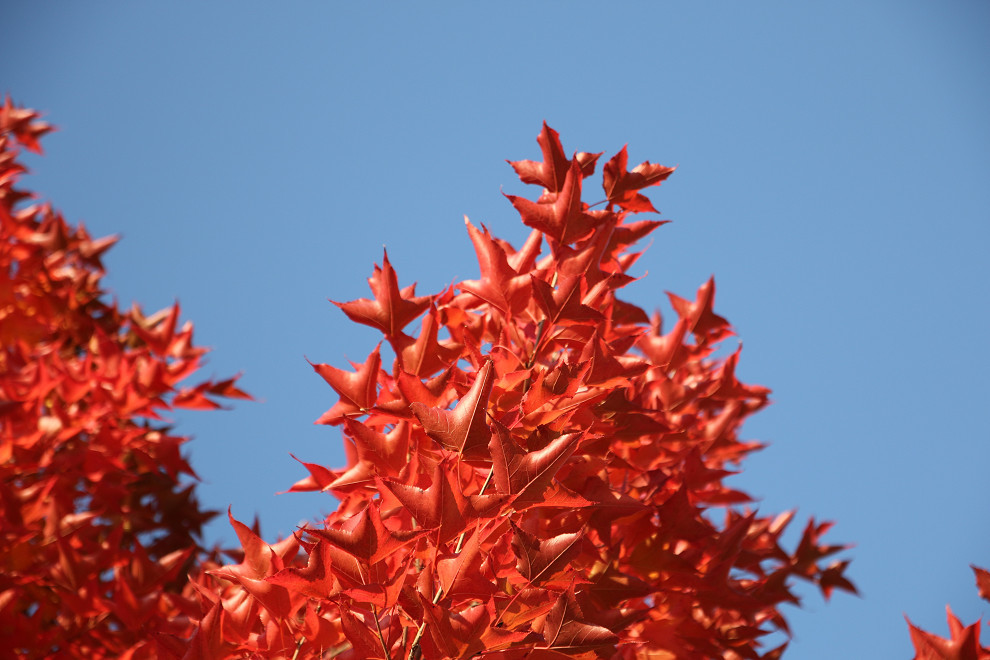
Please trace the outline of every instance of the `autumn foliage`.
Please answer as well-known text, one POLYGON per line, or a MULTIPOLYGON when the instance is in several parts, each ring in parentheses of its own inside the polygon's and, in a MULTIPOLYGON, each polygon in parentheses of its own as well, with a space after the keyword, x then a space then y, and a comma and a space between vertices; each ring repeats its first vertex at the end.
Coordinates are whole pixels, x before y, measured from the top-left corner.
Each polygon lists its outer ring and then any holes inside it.
MULTIPOLYGON (((946 607, 950 638, 944 638, 918 628, 908 619, 911 640, 915 648, 916 660, 990 660, 990 648, 980 645, 980 620, 966 627, 953 613, 951 607, 946 607)), ((980 597, 990 603, 990 572, 977 566, 971 566, 976 578, 976 584, 980 597)))
POLYGON ((789 631, 781 605, 796 602, 795 580, 811 581, 828 597, 835 589, 856 591, 843 574, 849 562, 832 557, 846 547, 822 540, 831 524, 809 520, 791 549, 780 540, 795 514, 760 515, 749 496, 724 482, 760 444, 739 438, 743 420, 768 404, 768 390, 737 379, 739 353, 718 350, 733 330, 714 310, 715 284, 709 279, 691 299, 669 295, 675 318, 665 321, 618 297, 639 255, 636 244, 664 223, 636 216, 656 211, 644 191, 665 181, 674 169, 646 162, 629 170, 625 147, 601 166, 605 200, 590 207, 581 196, 602 155, 581 152, 567 158, 556 132, 545 125, 538 138, 543 160, 510 163, 522 181, 540 188, 535 198, 507 196, 532 233, 518 248, 465 221, 481 274, 428 296, 402 285, 386 254, 369 279, 372 298, 336 304, 349 319, 381 332, 381 343, 351 369, 311 365, 339 398, 318 420, 342 433, 348 464, 340 468, 302 461, 306 475, 289 490, 328 492, 340 502, 333 514, 274 544, 230 515, 242 547, 224 564, 203 552, 194 538, 205 516, 177 478, 192 471, 179 455, 180 440, 152 421, 171 406, 208 404, 211 396, 243 396, 230 380, 176 390, 200 363, 188 328, 177 329, 178 308, 148 318, 102 303, 100 254, 111 241, 94 241, 46 207, 26 206, 11 186, 19 173, 13 141, 32 149, 46 126, 8 104, 3 119, 2 357, 3 576, 0 585, 0 635, 13 637, 26 658, 36 649, 59 649, 66 657, 267 658, 562 660, 566 658, 776 658, 787 644, 767 650, 766 634, 789 631))
POLYGON ((507 197, 532 232, 519 249, 492 236, 486 227, 465 223, 480 266, 479 278, 458 283, 433 296, 418 296, 413 285, 402 287, 386 253, 369 280, 373 298, 335 304, 353 321, 379 330, 383 341, 350 370, 314 363, 314 369, 340 397, 317 421, 340 428, 349 460, 343 469, 303 462, 309 474, 291 489, 328 491, 341 501, 336 511, 292 540, 271 548, 237 522, 245 559, 209 572, 217 580, 198 635, 209 640, 209 654, 255 652, 265 657, 428 658, 740 658, 777 657, 782 648, 763 653, 760 640, 767 632, 788 630, 779 606, 797 600, 792 591, 794 577, 814 581, 827 597, 835 588, 854 590, 843 574, 848 561, 821 562, 845 547, 822 543, 829 524, 809 521, 795 549, 786 550, 779 540, 794 515, 762 516, 747 508, 750 497, 725 485, 729 469, 761 446, 737 436, 743 420, 767 404, 768 390, 736 379, 739 351, 716 358, 718 344, 733 334, 727 321, 714 312, 714 282, 703 284, 692 301, 670 295, 677 318, 668 327, 617 296, 638 256, 634 245, 663 222, 632 219, 655 209, 642 190, 662 183, 674 170, 647 162, 628 170, 625 147, 603 165, 604 208, 592 208, 581 200, 585 179, 594 173, 601 154, 579 153, 568 159, 555 132, 545 125, 538 139, 544 159, 511 163, 521 180, 543 189, 536 199, 507 197), (295 565, 296 542, 305 554, 305 566, 295 565))
POLYGON ((192 345, 192 325, 178 326, 179 306, 146 317, 137 306, 126 312, 107 302, 101 284, 101 255, 115 242, 115 238, 92 239, 83 226, 72 227, 48 205, 32 203, 32 196, 13 187, 24 168, 18 161, 18 146, 40 153, 39 138, 51 129, 32 112, 14 107, 8 100, 0 109, 0 481, 0 652, 3 657, 146 657, 158 647, 150 631, 188 635, 200 611, 179 607, 186 575, 202 552, 197 540, 202 524, 212 515, 200 509, 193 492, 193 471, 179 453, 185 439, 172 435, 159 417, 173 407, 216 407, 213 397, 244 397, 231 380, 178 387, 199 368, 205 350, 192 345))

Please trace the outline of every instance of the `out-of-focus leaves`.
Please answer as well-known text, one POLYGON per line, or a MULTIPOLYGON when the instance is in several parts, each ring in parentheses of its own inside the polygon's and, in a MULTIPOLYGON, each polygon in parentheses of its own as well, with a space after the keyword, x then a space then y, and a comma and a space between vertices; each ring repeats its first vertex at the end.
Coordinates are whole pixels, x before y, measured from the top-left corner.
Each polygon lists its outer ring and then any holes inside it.
MULTIPOLYGON (((179 304, 148 315, 137 305, 124 311, 103 291, 103 256, 118 237, 92 238, 83 224, 73 225, 47 203, 24 204, 36 196, 15 187, 26 168, 19 162, 21 147, 41 154, 40 138, 53 128, 31 110, 16 107, 8 97, 0 108, 0 484, 0 636, 4 657, 142 658, 147 657, 227 657, 245 610, 218 597, 201 600, 196 586, 216 564, 199 542, 202 525, 216 514, 202 509, 195 496, 195 473, 179 451, 186 439, 172 435, 169 426, 157 421, 176 408, 218 408, 220 398, 251 398, 231 380, 191 382, 207 350, 194 345, 192 323, 181 323, 179 304)), ((253 577, 255 563, 265 563, 259 546, 243 569, 253 577)))

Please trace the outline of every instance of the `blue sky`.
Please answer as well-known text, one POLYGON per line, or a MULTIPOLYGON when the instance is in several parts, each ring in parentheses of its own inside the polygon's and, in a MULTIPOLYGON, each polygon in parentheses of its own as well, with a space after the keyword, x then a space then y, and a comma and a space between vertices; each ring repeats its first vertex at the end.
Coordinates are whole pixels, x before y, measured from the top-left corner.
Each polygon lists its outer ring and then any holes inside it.
MULTIPOLYGON (((462 215, 515 242, 525 231, 501 192, 522 192, 505 159, 539 158, 535 137, 543 119, 560 132, 566 150, 615 151, 628 142, 631 164, 647 159, 680 168, 651 198, 667 220, 637 267, 648 276, 627 289, 627 298, 648 309, 664 305, 666 289, 688 297, 713 273, 718 287, 716 310, 732 322, 744 344, 740 376, 773 389, 775 404, 752 420, 744 435, 771 442, 733 482, 760 498, 764 512, 788 510, 837 521, 831 539, 856 543, 851 572, 864 597, 838 594, 829 605, 806 589, 805 609, 788 611, 796 635, 789 658, 911 657, 904 615, 943 634, 946 602, 968 623, 990 610, 977 596, 969 563, 990 565, 987 399, 990 250, 990 4, 983 0, 839 2, 824 3, 553 2, 451 3, 25 3, 7 9, 0 46, 0 91, 44 112, 58 127, 26 183, 97 235, 120 233, 124 238, 107 258, 108 284, 124 306, 136 300, 152 311, 179 299, 201 342, 214 348, 205 375, 245 373, 242 384, 260 400, 223 412, 178 415, 207 505, 249 520, 257 511, 267 538, 286 533, 334 506, 328 495, 275 494, 306 474, 288 455, 337 466, 343 459, 338 431, 311 424, 336 398, 303 358, 342 366, 365 357, 377 340, 375 330, 354 326, 329 302, 367 296, 366 281, 385 244, 402 284, 418 281, 421 294, 478 274, 462 215)), ((209 540, 233 541, 225 520, 209 526, 209 540)))

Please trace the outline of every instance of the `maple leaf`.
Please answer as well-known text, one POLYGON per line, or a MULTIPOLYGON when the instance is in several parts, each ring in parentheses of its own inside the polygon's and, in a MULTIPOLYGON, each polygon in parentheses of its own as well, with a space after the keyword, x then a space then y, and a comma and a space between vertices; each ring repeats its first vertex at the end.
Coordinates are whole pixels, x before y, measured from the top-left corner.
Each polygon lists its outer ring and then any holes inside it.
POLYGON ((362 613, 362 620, 354 616, 352 608, 345 604, 340 604, 340 622, 347 639, 358 654, 358 657, 368 660, 384 660, 391 657, 388 651, 383 645, 380 639, 372 632, 372 628, 369 624, 368 619, 377 617, 369 612, 362 613))
POLYGON ((302 568, 289 566, 265 578, 270 583, 282 586, 288 590, 313 598, 327 598, 336 593, 334 566, 331 557, 333 548, 329 542, 320 539, 308 550, 308 559, 306 567, 302 568))
POLYGON ((263 578, 282 568, 280 559, 274 552, 271 546, 264 542, 255 532, 239 521, 233 518, 231 510, 228 507, 228 518, 237 535, 243 550, 244 558, 240 565, 227 567, 227 573, 256 578, 263 578))
MULTIPOLYGON (((544 120, 542 129, 537 139, 543 154, 543 162, 537 162, 529 160, 513 161, 508 161, 524 183, 542 185, 548 192, 558 192, 563 187, 570 165, 570 160, 566 158, 558 133, 547 125, 544 120)), ((578 162, 584 176, 589 176, 593 173, 596 161, 601 154, 582 153, 575 154, 574 160, 578 162)))
POLYGON ((291 486, 287 492, 297 492, 320 491, 328 487, 336 478, 333 472, 324 466, 318 464, 303 462, 295 456, 290 453, 290 456, 305 467, 309 471, 310 476, 300 480, 291 486))
POLYGON ((488 401, 494 381, 492 362, 488 361, 477 373, 474 382, 469 390, 458 402, 452 411, 429 407, 417 402, 411 403, 411 409, 428 435, 447 450, 460 453, 466 458, 484 458, 487 454, 487 448, 491 435, 486 417, 488 401))
POLYGON ((539 504, 544 501, 543 494, 551 485, 553 478, 562 465, 574 452, 583 434, 574 433, 562 435, 553 440, 541 449, 529 452, 522 450, 512 438, 509 430, 499 423, 495 423, 495 433, 492 437, 489 446, 493 463, 493 475, 499 491, 513 496, 511 501, 516 510, 539 504))
POLYGON ((426 490, 389 479, 378 480, 380 484, 389 490, 411 513, 418 523, 424 527, 438 530, 439 543, 443 543, 460 534, 473 521, 481 517, 493 517, 506 495, 478 495, 466 496, 461 493, 461 486, 457 483, 455 472, 444 462, 439 462, 434 469, 431 485, 426 490))
POLYGON ((820 574, 818 581, 824 597, 827 600, 831 597, 832 591, 836 588, 858 595, 858 591, 853 583, 842 575, 851 562, 848 560, 834 562, 820 574))
POLYGON ((265 579, 256 579, 243 575, 237 575, 233 578, 276 619, 284 619, 290 616, 292 609, 292 604, 289 592, 285 587, 265 579))
POLYGON ((544 120, 542 129, 537 139, 543 153, 544 162, 537 162, 529 160, 514 161, 508 161, 524 183, 541 185, 550 192, 558 192, 563 185, 567 172, 570 167, 570 161, 566 156, 560 141, 558 132, 549 127, 544 120))
POLYGON ((553 578, 559 573, 567 568, 568 563, 580 550, 580 543, 583 538, 582 532, 565 533, 543 539, 539 539, 523 530, 510 520, 513 534, 511 542, 513 551, 517 558, 517 570, 531 585, 538 585, 553 578))
POLYGON ((389 261, 385 250, 381 267, 375 266, 373 274, 368 282, 374 296, 374 300, 362 299, 344 303, 332 302, 337 306, 353 321, 376 328, 389 338, 397 337, 406 325, 425 311, 430 305, 430 296, 415 297, 415 284, 400 290, 398 286, 397 276, 389 261))
POLYGON ((374 564, 427 533, 429 530, 416 530, 390 531, 383 523, 377 505, 370 502, 362 511, 344 524, 341 528, 313 529, 310 533, 324 539, 365 563, 374 564))
POLYGON ((370 566, 370 575, 359 584, 354 584, 345 589, 343 593, 360 602, 387 609, 395 605, 398 601, 404 585, 412 558, 408 556, 404 562, 400 561, 397 569, 389 567, 384 561, 370 566))
POLYGON ((591 368, 586 380, 587 384, 609 389, 617 387, 629 382, 630 378, 643 372, 650 366, 646 363, 627 356, 614 357, 614 352, 604 342, 596 332, 586 344, 580 358, 582 362, 590 362, 591 368))
POLYGON ((637 256, 642 253, 635 253, 635 255, 622 255, 623 251, 648 235, 657 228, 671 221, 665 220, 641 220, 633 222, 623 222, 617 225, 611 236, 603 257, 606 268, 611 269, 617 267, 621 272, 625 272, 632 264, 634 260, 629 258, 637 256))
POLYGON ((627 211, 636 212, 657 212, 648 198, 636 191, 646 187, 660 185, 676 168, 643 162, 630 172, 626 170, 628 156, 626 145, 603 167, 603 187, 609 202, 617 205, 627 211))
POLYGON ((253 399, 250 395, 236 387, 234 383, 237 377, 216 383, 206 381, 192 388, 185 388, 179 391, 172 400, 172 406, 193 409, 208 410, 222 408, 222 406, 207 396, 222 396, 228 398, 253 399))
POLYGON ((823 545, 819 539, 835 524, 828 521, 816 524, 814 518, 810 518, 805 528, 798 546, 794 553, 793 562, 795 569, 804 575, 810 577, 816 573, 818 560, 847 548, 847 545, 823 545))
POLYGON ((377 396, 377 383, 381 360, 378 346, 376 347, 362 365, 351 364, 356 368, 355 372, 344 371, 327 364, 310 364, 314 369, 340 396, 340 400, 314 423, 321 424, 339 424, 348 416, 363 413, 374 406, 377 396))
POLYGON ((478 231, 465 216, 465 224, 476 252, 481 272, 481 280, 469 280, 461 282, 460 286, 462 290, 473 294, 500 310, 505 314, 517 313, 526 306, 530 297, 530 277, 526 275, 519 275, 509 264, 505 250, 493 240, 486 227, 482 224, 482 231, 478 231))
POLYGON ((395 349, 400 367, 409 374, 422 378, 426 378, 439 371, 448 367, 457 360, 461 347, 457 345, 445 345, 438 342, 438 333, 439 327, 436 308, 431 304, 428 313, 424 316, 420 332, 415 340, 401 333, 390 340, 395 349))
POLYGON ((440 558, 436 563, 438 580, 444 594, 444 598, 460 598, 467 597, 487 599, 496 588, 494 581, 489 579, 482 573, 481 565, 484 558, 481 552, 481 540, 485 531, 479 522, 455 555, 440 558))
POLYGON ((409 435, 410 427, 402 421, 387 433, 381 433, 366 425, 355 420, 348 419, 344 423, 346 435, 354 440, 358 461, 368 463, 374 472, 383 476, 397 476, 408 463, 409 435))
POLYGON ((521 629, 528 625, 532 626, 551 609, 555 601, 546 589, 533 587, 524 587, 515 593, 515 595, 501 603, 495 602, 496 608, 499 614, 496 622, 510 629, 521 629))
POLYGON ((950 632, 950 639, 945 639, 917 628, 905 617, 909 626, 910 637, 916 651, 915 660, 984 660, 990 657, 990 650, 982 648, 979 642, 980 624, 979 620, 966 628, 952 612, 948 605, 946 609, 950 632))
POLYGON ((563 246, 585 236, 600 220, 586 212, 585 206, 581 200, 582 175, 580 163, 573 159, 562 186, 553 199, 535 203, 525 198, 509 195, 505 195, 520 214, 524 224, 539 230, 563 246))
POLYGON ((648 596, 653 590, 647 583, 634 576, 623 573, 617 569, 614 564, 610 564, 605 571, 596 577, 588 593, 597 608, 602 610, 606 610, 616 607, 624 601, 648 596))
POLYGON ((667 293, 672 306, 678 315, 687 322, 687 331, 704 338, 708 341, 717 341, 732 334, 730 325, 727 320, 713 312, 715 289, 714 278, 710 278, 707 282, 698 289, 696 299, 693 303, 671 293, 667 293))
POLYGON ((605 627, 584 621, 584 616, 574 600, 573 586, 567 591, 560 595, 553 607, 547 615, 543 627, 543 635, 548 648, 562 651, 569 654, 577 652, 588 652, 599 648, 613 646, 619 641, 618 636, 612 631, 605 627))
POLYGON ((640 336, 635 344, 654 365, 666 368, 672 368, 677 366, 676 356, 682 347, 684 338, 688 330, 688 320, 684 318, 679 319, 674 328, 667 334, 662 334, 662 323, 659 313, 655 313, 651 320, 651 326, 649 332, 640 336))
POLYGON ((534 229, 530 233, 522 247, 518 250, 515 250, 512 245, 505 241, 493 237, 493 240, 501 246, 506 253, 509 266, 516 272, 525 274, 535 268, 535 262, 540 253, 542 241, 542 233, 538 230, 534 229))
POLYGON ((487 608, 479 605, 471 605, 456 612, 422 599, 424 618, 427 623, 434 643, 445 658, 472 658, 480 651, 495 651, 508 646, 527 637, 527 633, 522 631, 510 631, 490 626, 490 614, 487 608))
POLYGON ((227 657, 223 633, 223 626, 224 610, 221 602, 216 602, 209 610, 200 622, 197 629, 188 643, 187 650, 185 657, 192 659, 219 658, 227 657))

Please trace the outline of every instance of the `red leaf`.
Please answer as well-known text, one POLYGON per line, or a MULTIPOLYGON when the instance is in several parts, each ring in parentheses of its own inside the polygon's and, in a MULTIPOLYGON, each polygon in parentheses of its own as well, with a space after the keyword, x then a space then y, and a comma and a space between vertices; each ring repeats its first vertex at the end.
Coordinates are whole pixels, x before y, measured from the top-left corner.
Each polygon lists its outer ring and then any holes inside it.
POLYGON ((483 233, 478 231, 465 216, 465 223, 476 252, 481 272, 481 280, 463 281, 460 285, 461 290, 466 291, 475 295, 506 314, 517 313, 524 309, 530 298, 530 279, 528 275, 520 275, 509 265, 507 256, 503 248, 493 240, 487 229, 482 225, 483 233))
POLYGON ((570 161, 565 155, 557 132, 548 126, 544 120, 542 129, 537 139, 543 154, 543 162, 538 162, 527 160, 509 162, 524 183, 541 185, 550 192, 558 192, 564 184, 565 179, 570 166, 570 161))
POLYGON ((351 363, 358 371, 350 372, 335 368, 327 364, 311 364, 316 372, 340 395, 340 400, 317 420, 317 424, 340 424, 347 415, 363 414, 374 406, 377 396, 377 382, 381 360, 378 346, 361 366, 351 363))
POLYGON ((981 598, 990 601, 990 572, 971 564, 971 567, 974 572, 978 589, 978 592, 981 598))
POLYGON ((215 602, 200 622, 194 634, 188 643, 187 651, 182 660, 205 660, 228 657, 224 640, 223 624, 224 610, 220 602, 215 602))
POLYGON ((543 633, 548 648, 559 650, 569 654, 592 651, 602 647, 614 646, 620 639, 610 630, 601 626, 581 621, 583 617, 573 601, 573 591, 559 595, 556 603, 546 617, 543 633))
POLYGON ((495 584, 484 576, 481 570, 481 563, 483 558, 480 552, 483 530, 479 525, 467 538, 461 548, 460 552, 453 556, 441 558, 437 562, 437 576, 445 598, 452 597, 460 598, 467 597, 477 598, 483 600, 488 598, 496 588, 495 584))
POLYGON ((714 278, 710 278, 707 282, 698 289, 695 302, 690 302, 671 293, 668 296, 673 307, 679 316, 687 322, 687 330, 697 335, 706 337, 709 341, 717 341, 731 334, 731 327, 726 319, 717 315, 713 311, 715 289, 714 278))
POLYGON ((375 300, 361 299, 345 303, 333 302, 353 321, 377 328, 390 338, 398 336, 406 325, 421 314, 429 307, 430 297, 414 297, 415 284, 400 291, 397 281, 397 276, 388 259, 386 250, 383 257, 383 264, 381 268, 376 265, 372 276, 368 281, 375 300))
POLYGON ((565 245, 571 243, 587 234, 600 220, 586 212, 585 207, 581 200, 581 184, 582 176, 580 164, 574 159, 560 190, 552 199, 535 203, 527 199, 510 195, 506 195, 520 215, 524 224, 539 230, 559 243, 565 245))
POLYGON ((310 476, 297 482, 291 486, 288 492, 297 492, 322 491, 332 483, 336 477, 332 471, 325 467, 317 464, 304 462, 300 460, 295 456, 291 454, 289 455, 303 465, 309 471, 310 476))
POLYGON ((292 612, 292 604, 288 590, 282 585, 266 580, 253 579, 244 575, 236 576, 237 581, 276 619, 287 619, 292 612))
POLYGON ((676 168, 643 162, 630 172, 626 170, 628 156, 625 145, 603 168, 603 187, 610 202, 619 206, 629 212, 657 212, 648 198, 636 192, 645 187, 660 185, 676 168))
MULTIPOLYGON (((349 468, 339 474, 327 471, 329 478, 321 472, 321 490, 332 490, 336 492, 351 492, 356 489, 371 487, 376 474, 382 476, 398 476, 408 464, 409 456, 409 426, 404 422, 400 422, 387 434, 382 434, 362 423, 352 419, 344 419, 345 450, 348 456, 349 468)), ((310 468, 311 474, 315 474, 324 469, 317 466, 310 468)), ((299 484, 308 485, 313 479, 302 480, 299 484)))
MULTIPOLYGON (((247 526, 233 518, 230 507, 228 507, 228 518, 237 535, 243 549, 244 559, 239 568, 233 572, 253 578, 263 578, 271 574, 275 570, 281 569, 278 559, 270 545, 265 542, 247 526)), ((235 567, 226 567, 232 571, 235 567)))
POLYGON ((580 543, 583 537, 581 532, 559 534, 545 539, 539 539, 519 528, 515 523, 510 521, 513 532, 511 543, 513 551, 517 558, 517 569, 532 585, 537 585, 552 578, 558 573, 566 569, 568 563, 580 550, 580 543))
POLYGON ((474 383, 467 393, 463 396, 452 411, 428 407, 418 402, 411 403, 411 409, 429 436, 435 440, 447 450, 460 453, 466 458, 484 458, 487 454, 487 448, 491 435, 486 417, 488 402, 494 380, 492 364, 489 360, 477 373, 474 383))
POLYGON ((309 549, 309 556, 306 568, 288 567, 266 578, 268 582, 281 586, 292 592, 298 593, 311 598, 323 599, 328 598, 335 593, 334 568, 331 561, 330 544, 319 538, 316 543, 309 549))
POLYGON ((314 529, 309 532, 326 540, 365 563, 374 564, 427 533, 428 530, 391 531, 383 524, 377 505, 372 502, 340 528, 314 529))
POLYGON ((924 631, 916 627, 905 617, 909 626, 910 636, 916 652, 915 660, 984 660, 990 656, 990 651, 983 650, 979 643, 980 622, 977 622, 967 627, 963 627, 959 619, 955 617, 950 608, 946 607, 951 639, 945 639, 924 631))
POLYGON ((834 562, 826 569, 822 572, 819 578, 819 585, 826 600, 830 599, 833 589, 837 588, 854 594, 858 594, 857 589, 851 581, 844 577, 843 573, 850 563, 848 560, 834 562))
POLYGON ((396 336, 393 340, 393 346, 396 350, 400 366, 404 371, 420 378, 427 378, 438 371, 446 368, 455 362, 459 356, 460 345, 443 345, 438 342, 438 325, 436 308, 431 305, 429 311, 424 317, 419 335, 415 340, 403 334, 396 336))
POLYGON ((642 335, 638 338, 636 345, 653 364, 660 367, 669 368, 677 366, 676 357, 683 344, 683 340, 688 330, 688 320, 680 318, 674 328, 668 334, 662 334, 661 321, 658 313, 653 316, 650 332, 642 335))
POLYGON ((505 499, 505 495, 481 495, 463 496, 461 487, 456 481, 456 473, 447 463, 441 462, 435 466, 432 482, 428 489, 423 489, 387 479, 379 482, 390 491, 406 507, 421 526, 438 530, 439 542, 444 543, 464 531, 469 524, 480 517, 493 517, 499 506, 505 499))
POLYGON ((397 569, 391 569, 383 563, 372 567, 372 576, 368 577, 366 583, 353 585, 347 588, 344 593, 359 602, 385 609, 390 608, 397 603, 402 589, 405 583, 411 557, 403 563, 399 563, 397 569))
POLYGON ((512 500, 513 506, 519 510, 543 502, 543 494, 550 486, 555 475, 562 465, 573 453, 582 435, 574 433, 563 435, 553 440, 540 450, 526 452, 514 442, 509 431, 502 425, 496 422, 495 427, 496 433, 491 439, 489 446, 493 462, 494 477, 496 484, 500 491, 514 496, 512 500))
POLYGON ((363 620, 355 617, 349 607, 345 604, 340 604, 340 621, 346 638, 350 642, 358 657, 367 660, 385 660, 388 656, 380 640, 372 631, 377 627, 368 619, 373 619, 374 615, 369 612, 362 613, 363 620))

